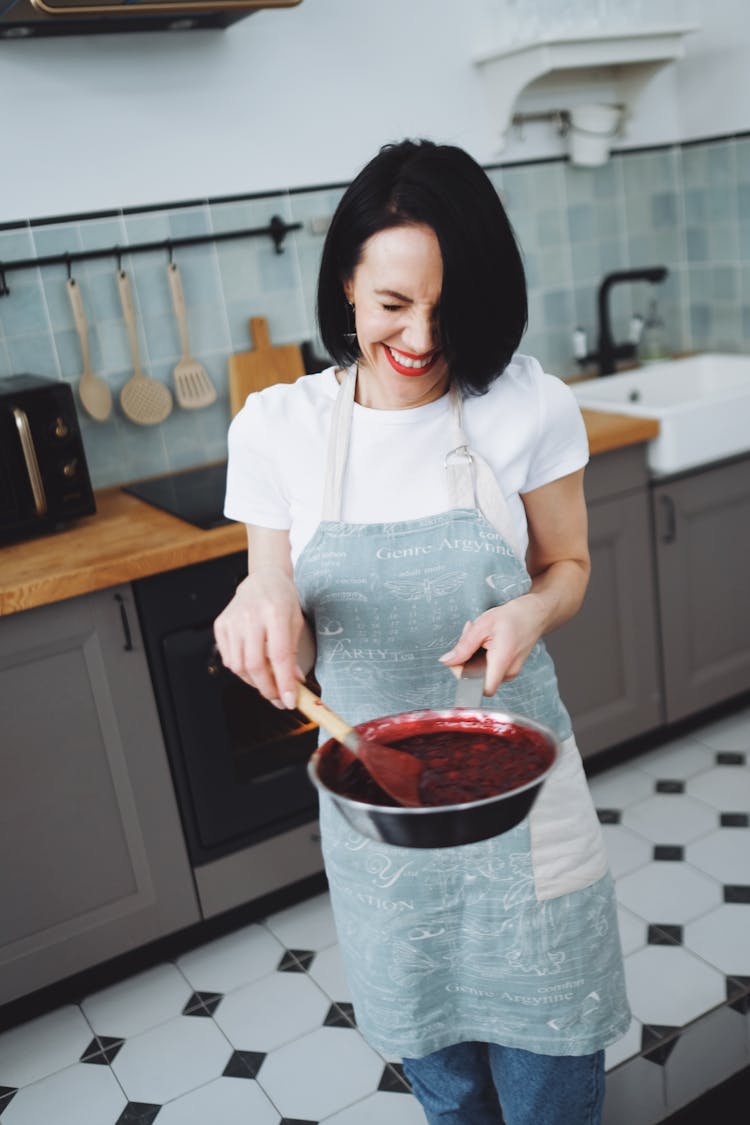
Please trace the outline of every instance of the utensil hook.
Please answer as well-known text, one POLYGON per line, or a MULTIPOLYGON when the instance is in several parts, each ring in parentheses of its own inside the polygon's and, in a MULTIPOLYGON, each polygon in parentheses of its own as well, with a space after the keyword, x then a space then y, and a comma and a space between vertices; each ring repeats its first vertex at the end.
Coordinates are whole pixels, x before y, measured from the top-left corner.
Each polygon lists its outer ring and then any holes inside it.
POLYGON ((168 251, 169 257, 169 266, 174 266, 174 246, 172 240, 167 240, 166 247, 168 251))
POLYGON ((68 281, 72 280, 71 258, 69 253, 67 251, 64 255, 66 269, 67 273, 67 277, 68 281))
POLYGON ((274 244, 276 254, 281 254, 283 251, 283 245, 286 233, 286 228, 282 219, 275 214, 270 220, 269 225, 270 234, 274 244))
POLYGON ((0 297, 10 295, 10 290, 7 283, 3 265, 0 261, 0 297))

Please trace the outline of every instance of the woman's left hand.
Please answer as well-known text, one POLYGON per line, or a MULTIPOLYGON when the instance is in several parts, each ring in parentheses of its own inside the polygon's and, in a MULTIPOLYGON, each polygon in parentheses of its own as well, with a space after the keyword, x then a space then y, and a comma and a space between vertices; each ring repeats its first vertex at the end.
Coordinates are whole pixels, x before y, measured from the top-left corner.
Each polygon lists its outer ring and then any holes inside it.
POLYGON ((501 683, 514 679, 519 673, 524 663, 541 635, 544 625, 545 615, 536 595, 529 593, 500 606, 491 608, 472 621, 467 622, 458 641, 452 650, 440 657, 441 663, 457 667, 463 665, 482 647, 486 649, 487 655, 486 662, 485 695, 493 695, 501 683))

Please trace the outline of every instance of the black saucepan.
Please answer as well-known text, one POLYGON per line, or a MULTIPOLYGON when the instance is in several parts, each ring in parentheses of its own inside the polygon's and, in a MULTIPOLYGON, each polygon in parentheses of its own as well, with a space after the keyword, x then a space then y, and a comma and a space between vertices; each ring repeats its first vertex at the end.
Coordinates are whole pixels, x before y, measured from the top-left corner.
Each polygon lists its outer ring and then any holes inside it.
POLYGON ((473 843, 500 835, 517 825, 529 812, 543 784, 559 757, 560 743, 550 729, 530 719, 508 712, 466 708, 454 708, 443 710, 406 712, 373 720, 355 727, 359 733, 387 744, 411 736, 459 730, 468 736, 499 735, 498 740, 488 739, 494 754, 511 755, 523 755, 530 744, 534 747, 535 771, 531 779, 496 795, 462 803, 406 807, 380 802, 381 794, 377 789, 361 790, 371 798, 357 799, 335 790, 341 784, 344 749, 333 738, 320 746, 312 755, 308 765, 309 776, 319 790, 329 795, 352 827, 363 835, 380 842, 414 848, 437 848, 473 843))

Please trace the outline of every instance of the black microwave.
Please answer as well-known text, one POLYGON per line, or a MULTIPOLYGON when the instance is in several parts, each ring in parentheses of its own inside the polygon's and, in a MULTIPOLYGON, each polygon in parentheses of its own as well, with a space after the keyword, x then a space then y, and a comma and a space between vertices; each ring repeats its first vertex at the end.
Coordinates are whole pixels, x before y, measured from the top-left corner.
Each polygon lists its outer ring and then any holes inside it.
POLYGON ((0 378, 0 542, 10 542, 64 526, 72 519, 96 512, 96 507, 71 387, 67 383, 28 374, 0 378))

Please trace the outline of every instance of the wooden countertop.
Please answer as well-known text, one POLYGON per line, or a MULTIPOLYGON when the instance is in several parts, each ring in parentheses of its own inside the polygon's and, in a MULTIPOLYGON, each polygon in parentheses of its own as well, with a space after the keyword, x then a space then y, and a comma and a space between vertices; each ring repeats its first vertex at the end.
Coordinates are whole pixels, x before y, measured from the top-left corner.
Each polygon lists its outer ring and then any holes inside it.
MULTIPOLYGON (((102 589, 175 568, 244 550, 246 546, 245 526, 233 523, 207 532, 158 509, 115 487, 96 492, 97 513, 79 520, 69 529, 0 548, 0 616, 102 589)), ((584 415, 592 455, 648 441, 659 435, 658 421, 584 410, 584 415)))
POLYGON ((592 456, 607 452, 630 445, 644 443, 654 439, 658 436, 660 427, 658 420, 587 410, 582 410, 589 440, 590 452, 592 456))

